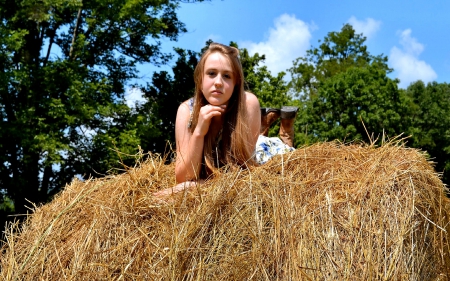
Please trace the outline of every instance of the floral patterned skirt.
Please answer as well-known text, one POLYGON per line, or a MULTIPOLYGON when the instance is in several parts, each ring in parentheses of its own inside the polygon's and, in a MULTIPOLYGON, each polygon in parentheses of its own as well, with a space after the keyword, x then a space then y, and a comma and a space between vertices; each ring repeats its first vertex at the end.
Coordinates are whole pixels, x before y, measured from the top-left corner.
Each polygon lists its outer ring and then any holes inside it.
POLYGON ((267 137, 260 135, 256 144, 255 155, 256 162, 261 165, 269 161, 273 156, 282 154, 294 151, 295 149, 285 144, 277 137, 267 137))

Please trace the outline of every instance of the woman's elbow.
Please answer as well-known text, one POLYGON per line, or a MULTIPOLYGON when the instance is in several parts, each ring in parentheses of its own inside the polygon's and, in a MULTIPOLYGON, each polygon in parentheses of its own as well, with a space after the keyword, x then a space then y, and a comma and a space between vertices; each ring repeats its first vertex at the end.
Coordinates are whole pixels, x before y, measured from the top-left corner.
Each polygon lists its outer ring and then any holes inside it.
POLYGON ((188 181, 192 181, 196 180, 196 176, 194 175, 189 175, 189 174, 184 167, 177 167, 176 165, 175 169, 175 173, 176 183, 180 183, 188 181))
POLYGON ((177 184, 185 181, 184 178, 185 178, 185 174, 183 173, 182 172, 180 168, 179 167, 175 167, 175 174, 176 182, 177 184))

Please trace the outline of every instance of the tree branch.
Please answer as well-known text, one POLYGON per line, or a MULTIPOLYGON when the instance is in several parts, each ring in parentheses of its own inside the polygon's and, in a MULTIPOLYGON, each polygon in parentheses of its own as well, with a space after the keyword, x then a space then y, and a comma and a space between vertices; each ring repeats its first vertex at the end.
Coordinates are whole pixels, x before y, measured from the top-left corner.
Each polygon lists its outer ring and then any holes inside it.
POLYGON ((72 56, 75 42, 77 34, 78 29, 80 22, 82 8, 79 8, 76 23, 74 29, 71 45, 69 53, 69 59, 71 60, 73 59, 72 56))
POLYGON ((52 46, 54 42, 54 39, 56 35, 56 31, 58 30, 59 26, 59 24, 58 23, 52 31, 52 33, 50 37, 49 44, 45 60, 44 59, 43 66, 45 67, 49 59, 50 54, 52 46))

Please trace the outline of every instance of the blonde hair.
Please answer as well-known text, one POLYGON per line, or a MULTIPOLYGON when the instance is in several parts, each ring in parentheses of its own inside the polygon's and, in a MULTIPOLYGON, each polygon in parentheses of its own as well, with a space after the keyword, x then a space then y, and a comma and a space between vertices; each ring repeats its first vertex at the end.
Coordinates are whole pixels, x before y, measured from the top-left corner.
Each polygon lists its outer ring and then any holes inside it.
POLYGON ((200 108, 208 103, 202 92, 202 83, 203 79, 205 62, 208 56, 213 53, 219 53, 225 56, 229 61, 231 65, 235 79, 235 84, 233 92, 228 103, 226 111, 223 118, 222 141, 219 154, 217 154, 215 149, 216 141, 215 137, 210 134, 211 130, 206 134, 203 151, 204 165, 200 176, 209 176, 221 166, 228 165, 234 165, 245 166, 253 163, 252 155, 254 151, 248 151, 248 144, 251 140, 247 125, 244 121, 247 120, 247 113, 244 86, 244 77, 242 67, 239 58, 239 51, 237 48, 224 45, 217 43, 211 43, 208 48, 203 54, 194 71, 195 88, 193 114, 192 125, 190 129, 192 134, 197 124, 200 108))

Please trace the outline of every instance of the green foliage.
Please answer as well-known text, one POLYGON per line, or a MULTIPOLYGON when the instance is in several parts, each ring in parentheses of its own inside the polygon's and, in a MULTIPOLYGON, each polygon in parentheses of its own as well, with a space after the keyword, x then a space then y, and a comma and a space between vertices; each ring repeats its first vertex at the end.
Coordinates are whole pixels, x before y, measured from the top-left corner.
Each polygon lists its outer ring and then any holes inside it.
POLYGON ((292 91, 298 96, 303 94, 307 95, 311 95, 316 93, 321 82, 339 73, 344 72, 349 68, 358 67, 365 67, 369 65, 375 65, 379 68, 385 70, 388 74, 391 70, 387 67, 387 57, 370 55, 364 43, 366 39, 362 34, 357 34, 351 25, 347 24, 342 27, 341 32, 330 32, 325 38, 318 48, 313 48, 307 51, 306 57, 300 57, 295 60, 293 66, 289 71, 292 77, 290 84, 292 91))
POLYGON ((405 90, 398 90, 398 80, 386 77, 392 70, 387 67, 387 57, 370 55, 364 43, 366 38, 357 34, 348 23, 338 32, 329 32, 319 47, 307 51, 306 57, 298 58, 290 70, 292 77, 290 84, 292 93, 299 97, 298 103, 302 109, 296 121, 296 144, 307 144, 312 142, 337 139, 343 141, 362 140, 366 142, 382 137, 382 133, 388 137, 394 137, 404 133, 409 136, 408 145, 426 150, 436 163, 436 170, 443 173, 444 183, 450 180, 450 98, 450 86, 446 84, 431 83, 425 86, 421 81, 412 84, 405 90))
POLYGON ((17 213, 25 213, 25 198, 35 203, 44 202, 76 175, 96 176, 117 165, 118 155, 112 149, 134 154, 139 143, 137 127, 139 116, 133 113, 123 102, 124 90, 129 80, 137 76, 136 63, 147 63, 160 64, 166 62, 171 56, 160 51, 160 38, 175 40, 180 32, 186 32, 184 25, 178 20, 175 11, 179 1, 153 0, 102 0, 96 1, 64 0, 22 1, 4 0, 0 8, 0 65, 1 69, 0 76, 0 189, 14 201, 17 213))
POLYGON ((340 32, 330 32, 319 47, 307 51, 306 57, 301 57, 294 61, 294 65, 290 70, 292 77, 290 85, 292 93, 299 97, 298 103, 302 109, 296 122, 297 131, 296 135, 297 143, 308 143, 319 141, 338 139, 342 141, 359 139, 370 142, 367 132, 375 137, 380 136, 383 132, 392 137, 402 133, 406 125, 402 121, 401 117, 405 110, 405 99, 397 87, 398 81, 390 79, 387 75, 391 70, 387 65, 387 58, 380 56, 371 56, 364 44, 366 38, 356 33, 350 25, 345 24, 340 32))
POLYGON ((410 113, 408 117, 410 125, 408 132, 411 136, 410 145, 427 151, 436 163, 436 170, 443 173, 444 182, 448 183, 450 180, 450 85, 447 83, 439 83, 433 82, 426 85, 421 81, 417 81, 409 86, 406 90, 406 94, 409 100, 410 113))
POLYGON ((335 139, 346 140, 353 140, 357 139, 370 142, 367 133, 375 133, 375 137, 384 132, 389 136, 395 136, 402 132, 401 121, 402 99, 397 88, 396 82, 388 78, 385 71, 372 65, 365 67, 354 67, 333 76, 321 83, 317 95, 313 95, 307 102, 307 120, 311 127, 309 134, 322 140, 331 140, 335 139))
POLYGON ((141 140, 142 150, 162 153, 171 151, 167 145, 175 143, 175 122, 177 110, 180 104, 194 95, 194 89, 195 87, 193 74, 199 58, 199 54, 193 51, 187 51, 177 48, 175 50, 178 56, 178 58, 173 68, 173 78, 168 72, 164 71, 158 73, 154 73, 152 79, 152 84, 147 86, 143 91, 147 102, 139 106, 137 110, 140 117, 138 135, 141 140))

